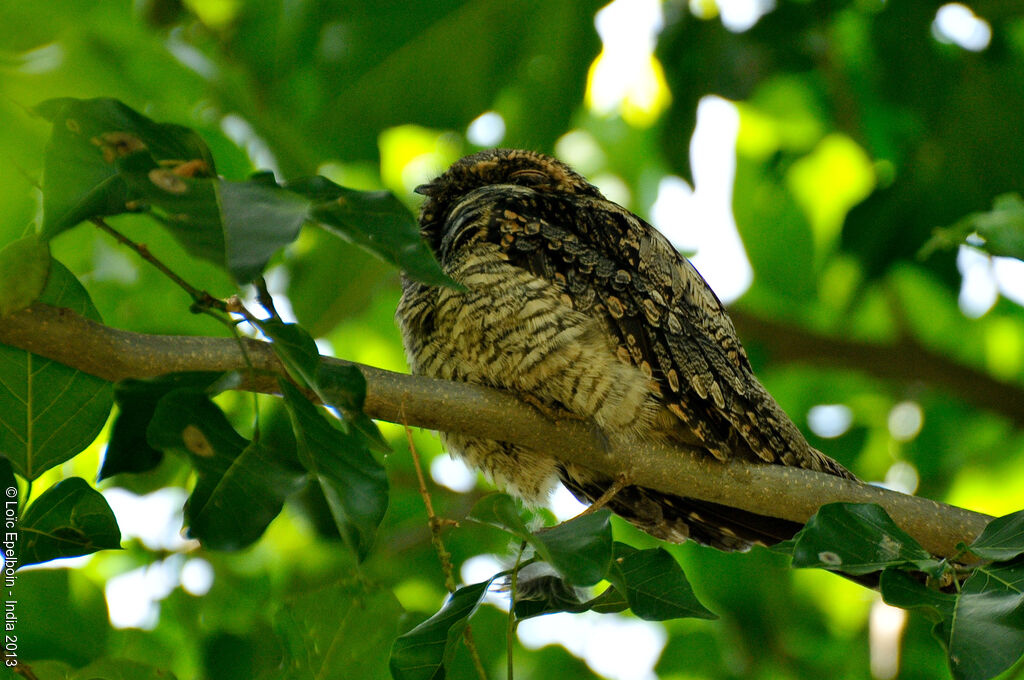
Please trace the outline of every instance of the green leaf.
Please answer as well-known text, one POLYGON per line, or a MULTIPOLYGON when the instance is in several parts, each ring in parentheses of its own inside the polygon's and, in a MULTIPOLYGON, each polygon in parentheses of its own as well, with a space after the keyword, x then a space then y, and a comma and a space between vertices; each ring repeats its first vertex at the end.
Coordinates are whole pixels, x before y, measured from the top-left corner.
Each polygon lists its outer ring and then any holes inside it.
POLYGON ((695 595, 684 573, 674 558, 663 548, 639 550, 622 543, 615 542, 615 558, 609 578, 620 593, 624 593, 632 612, 642 619, 658 621, 690 617, 709 619, 718 619, 716 615, 701 604, 695 595))
POLYGON ((273 342, 272 347, 291 377, 299 384, 313 390, 323 404, 340 409, 345 417, 345 422, 365 437, 371 447, 384 452, 391 450, 374 422, 362 411, 366 389, 365 378, 357 367, 348 365, 329 365, 324 363, 312 336, 301 325, 269 320, 255 322, 257 326, 273 342))
POLYGON ((39 240, 34 233, 5 245, 0 251, 0 318, 28 306, 37 299, 44 289, 49 272, 51 261, 48 243, 39 240))
MULTIPOLYGON (((112 391, 110 383, 67 366, 20 349, 0 345, 0 451, 9 458, 16 472, 29 480, 33 480, 50 468, 71 459, 95 439, 106 421, 112 405, 112 391)), ((58 307, 68 308, 90 319, 100 321, 99 316, 86 291, 70 272, 58 262, 52 260, 50 275, 39 301, 58 307)))
POLYGON ((949 658, 954 678, 958 680, 987 680, 1005 671, 1024 655, 1024 558, 1012 562, 987 565, 978 568, 964 584, 959 595, 949 628, 949 658))
POLYGON ((76 476, 64 480, 48 489, 29 505, 19 523, 20 543, 19 560, 22 566, 62 558, 84 555, 105 549, 119 549, 121 536, 115 517, 104 497, 84 480, 76 476))
POLYGON ((796 536, 792 563, 793 567, 817 567, 857 575, 878 571, 889 566, 913 566, 926 571, 940 570, 942 563, 935 559, 910 536, 896 525, 882 508, 875 504, 831 503, 822 507, 796 536))
POLYGON ((345 421, 364 436, 371 447, 383 452, 390 452, 391 448, 387 443, 374 421, 363 412, 366 392, 366 380, 361 370, 355 366, 321 362, 317 371, 316 380, 324 403, 338 408, 345 415, 345 421))
POLYGON ((5 497, 9 500, 17 497, 20 490, 11 464, 10 460, 4 456, 0 456, 0 489, 4 489, 5 497), (8 490, 14 488, 13 494, 8 490))
POLYGON ((160 167, 151 157, 140 153, 119 160, 116 166, 135 197, 158 209, 161 221, 189 253, 226 267, 238 282, 245 283, 258 276, 274 253, 295 239, 308 216, 310 205, 306 199, 259 179, 239 182, 210 177, 183 176, 174 168, 160 167))
POLYGON ((929 587, 902 571, 891 568, 884 571, 879 584, 884 599, 889 604, 909 609, 922 609, 936 624, 934 633, 947 650, 953 677, 957 680, 987 680, 1005 671, 1024 655, 1024 558, 1011 561, 979 566, 956 594, 940 592, 929 587))
POLYGON ((305 678, 383 680, 389 676, 382 662, 395 637, 403 608, 389 589, 368 587, 361 583, 340 582, 286 599, 275 616, 275 626, 289 661, 283 674, 274 676, 286 680, 305 678))
POLYGON ((1024 553, 1024 509, 1011 514, 992 520, 986 527, 980 536, 969 546, 969 550, 979 557, 990 560, 1006 561, 1024 553))
POLYGON ((118 407, 118 413, 114 420, 98 478, 101 481, 119 473, 139 473, 148 471, 156 467, 162 459, 162 451, 149 445, 146 432, 160 399, 169 392, 181 388, 204 391, 221 379, 224 374, 215 372, 183 372, 142 380, 129 379, 116 383, 114 387, 114 400, 118 407))
POLYGON ((286 188, 312 200, 311 218, 320 223, 329 231, 356 244, 399 267, 413 278, 431 285, 455 285, 444 273, 420 235, 416 221, 405 206, 391 192, 365 192, 344 188, 321 176, 292 181, 286 184, 286 188))
POLYGON ((198 481, 185 506, 185 517, 190 534, 210 548, 220 550, 238 550, 256 541, 282 509, 285 497, 300 487, 302 472, 296 465, 257 443, 247 441, 236 432, 218 406, 203 393, 188 389, 177 389, 160 398, 147 431, 150 445, 155 448, 180 452, 189 457, 198 475, 198 481))
POLYGON ((299 390, 283 379, 278 381, 295 431, 299 458, 312 477, 321 487, 339 531, 362 561, 367 555, 388 505, 388 484, 385 470, 366 448, 361 437, 345 433, 332 426, 302 394, 299 390))
MULTIPOLYGON (((102 589, 77 570, 60 568, 21 571, 17 574, 11 599, 16 600, 15 610, 18 620, 15 625, 18 638, 18 652, 20 660, 55 659, 80 667, 107 654, 107 642, 110 635, 108 612, 102 589)), ((44 680, 50 676, 39 675, 44 680)))
POLYGON ((554 575, 545 575, 525 582, 520 575, 519 587, 516 594, 515 609, 516 618, 522 620, 546 614, 561 612, 579 613, 592 610, 601 613, 617 613, 629 609, 629 601, 613 586, 608 587, 599 595, 587 601, 580 600, 577 590, 563 579, 554 575))
POLYGON ((973 234, 977 234, 984 242, 977 247, 992 255, 1024 259, 1024 200, 1018 193, 1008 193, 996 197, 991 211, 971 213, 953 225, 942 229, 936 229, 931 238, 921 249, 919 257, 923 259, 936 250, 953 248, 963 243, 973 234))
POLYGON ((313 338, 298 324, 269 320, 255 322, 260 331, 273 341, 272 347, 291 377, 299 384, 318 392, 317 373, 321 360, 321 356, 313 338))
POLYGON ((612 539, 610 521, 611 512, 606 509, 577 517, 551 528, 531 533, 516 511, 515 502, 505 494, 496 493, 486 496, 474 505, 469 514, 470 518, 502 529, 531 544, 540 556, 573 584, 584 586, 596 584, 607 574, 612 555, 612 539))
POLYGON ((440 680, 445 677, 445 668, 454 656, 456 645, 471 616, 475 612, 496 575, 489 580, 457 589, 438 613, 396 639, 391 652, 390 667, 394 680, 440 680))
POLYGON ((116 168, 118 159, 135 154, 149 155, 155 164, 162 161, 180 165, 190 161, 207 176, 216 176, 212 156, 202 139, 189 129, 177 125, 156 123, 115 99, 98 99, 82 100, 67 98, 46 101, 37 107, 36 111, 53 123, 53 130, 45 152, 43 188, 43 220, 41 236, 48 239, 90 217, 119 214, 128 210, 127 203, 132 199, 128 187, 116 168))
POLYGON ((590 514, 579 516, 556 526, 536 533, 534 545, 539 541, 543 548, 538 550, 550 564, 574 584, 583 586, 595 584, 604 578, 608 571, 612 556, 611 512, 605 508, 590 514))

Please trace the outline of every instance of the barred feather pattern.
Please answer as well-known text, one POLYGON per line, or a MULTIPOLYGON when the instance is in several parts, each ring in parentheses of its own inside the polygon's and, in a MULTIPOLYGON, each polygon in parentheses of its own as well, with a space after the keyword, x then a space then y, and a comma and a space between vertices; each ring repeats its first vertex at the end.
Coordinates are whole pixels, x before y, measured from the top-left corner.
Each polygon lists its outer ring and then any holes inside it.
MULTIPOLYGON (((420 215, 421 230, 447 274, 465 290, 428 286, 405 278, 396 316, 413 373, 507 389, 536 404, 563 409, 593 422, 622 451, 630 441, 676 441, 699 447, 720 461, 736 456, 760 462, 797 466, 853 479, 846 469, 811 446, 756 378, 724 307, 694 267, 651 225, 606 198, 582 177, 557 160, 535 152, 498 149, 463 158, 433 182, 417 190, 428 196, 420 215)), ((791 536, 798 526, 790 522, 629 485, 610 500, 610 509, 654 536, 677 542, 690 539, 727 550, 743 550, 756 543, 770 544, 791 536)), ((559 480, 584 502, 598 498, 613 482, 600 473, 560 463, 552 453, 453 433, 441 433, 444 446, 487 474, 499 485, 531 502, 540 502, 559 480)))

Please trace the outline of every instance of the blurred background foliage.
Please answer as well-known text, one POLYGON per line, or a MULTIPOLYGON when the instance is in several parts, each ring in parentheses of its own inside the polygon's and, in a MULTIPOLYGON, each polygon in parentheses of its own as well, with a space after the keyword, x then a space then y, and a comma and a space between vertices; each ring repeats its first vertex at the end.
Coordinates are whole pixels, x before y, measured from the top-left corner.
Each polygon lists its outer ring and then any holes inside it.
MULTIPOLYGON (((116 97, 154 119, 194 127, 210 145, 222 175, 235 179, 269 168, 282 180, 319 173, 347 187, 391 190, 414 209, 413 187, 482 145, 525 147, 556 153, 598 183, 611 198, 650 218, 688 252, 729 306, 762 380, 816 445, 867 479, 997 515, 1019 509, 1024 493, 1024 264, 986 254, 981 239, 919 253, 934 231, 991 209, 999 195, 1024 190, 1024 11, 1013 3, 749 0, 619 0, 604 10, 604 2, 464 0, 354 2, 347 0, 5 0, 0 6, 0 244, 33 229, 48 124, 29 110, 47 97, 116 97)), ((361 569, 325 526, 322 500, 310 493, 290 504, 256 545, 237 554, 210 553, 176 536, 189 473, 186 462, 169 458, 152 474, 116 477, 100 485, 118 514, 127 550, 19 574, 20 653, 42 679, 88 664, 92 678, 115 656, 169 670, 181 678, 388 677, 384 660, 392 637, 437 610, 445 591, 403 431, 386 426, 394 451, 386 460, 393 496, 373 554, 361 569), (316 650, 325 632, 347 632, 325 668, 316 650), (395 595, 364 596, 364 581, 388 585, 395 595)), ((880 606, 876 595, 823 572, 788 572, 784 560, 761 550, 738 556, 686 545, 672 548, 701 598, 722 620, 648 624, 618 616, 524 626, 516 660, 521 677, 704 678, 936 678, 948 673, 928 621, 880 606)), ((274 262, 269 284, 334 355, 398 371, 406 368, 392 316, 399 292, 397 272, 356 248, 309 229, 274 262)), ((108 325, 145 332, 223 334, 222 326, 189 313, 187 296, 98 231, 79 227, 53 241, 54 255, 80 277, 108 325)), ((228 296, 233 285, 221 270, 188 257, 167 234, 130 215, 112 221, 195 285, 228 296)), ((504 539, 495 531, 466 522, 445 536, 457 571, 480 581, 481 555, 506 555, 504 539)), ((484 664, 495 678, 504 674, 504 613, 487 604, 472 623, 484 664)), ((439 486, 433 498, 440 515, 460 520, 488 485, 480 479, 459 492, 439 486)), ((36 482, 39 490, 69 473, 95 478, 106 433, 88 451, 36 482)), ((415 431, 412 439, 441 479, 453 485, 434 435, 415 431)), ((218 399, 240 429, 251 428, 251 401, 230 395, 218 399)), ((265 438, 287 420, 268 400, 261 420, 265 438)), ((640 546, 652 540, 616 524, 616 537, 640 546)), ((473 677, 461 651, 451 677, 473 677)))

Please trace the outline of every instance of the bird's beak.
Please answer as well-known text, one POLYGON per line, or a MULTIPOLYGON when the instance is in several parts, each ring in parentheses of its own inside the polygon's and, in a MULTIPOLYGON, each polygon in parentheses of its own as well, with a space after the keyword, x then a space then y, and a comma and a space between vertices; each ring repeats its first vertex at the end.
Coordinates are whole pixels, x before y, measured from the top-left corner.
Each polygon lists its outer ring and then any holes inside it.
POLYGON ((436 188, 436 182, 429 182, 418 186, 414 189, 414 193, 426 196, 432 196, 436 188))

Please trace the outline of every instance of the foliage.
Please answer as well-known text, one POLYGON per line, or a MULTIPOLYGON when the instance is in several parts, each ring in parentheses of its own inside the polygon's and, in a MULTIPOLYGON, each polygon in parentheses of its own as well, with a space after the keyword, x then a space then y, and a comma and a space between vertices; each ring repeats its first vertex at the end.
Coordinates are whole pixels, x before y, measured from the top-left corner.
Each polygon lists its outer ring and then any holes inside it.
MULTIPOLYGON (((40 300, 120 328, 148 332, 231 336, 240 320, 270 340, 294 383, 281 382, 284 399, 238 396, 236 374, 184 374, 113 384, 14 348, 0 346, 0 474, 19 501, 17 566, 99 551, 84 567, 16 572, 18 660, 45 677, 474 677, 476 662, 461 640, 469 624, 480 666, 497 678, 516 627, 557 611, 662 620, 669 637, 656 669, 664 677, 867 677, 867 592, 784 565, 784 561, 878 579, 885 602, 914 611, 902 637, 900 677, 934 677, 946 663, 956 678, 988 678, 1009 669, 1024 651, 1021 514, 1023 441, 1011 398, 998 409, 969 396, 992 384, 1024 399, 1024 311, 1006 298, 972 320, 956 307, 961 280, 950 247, 964 243, 995 256, 1020 257, 1024 137, 1024 18, 992 6, 990 46, 976 53, 936 38, 935 6, 919 3, 781 3, 744 32, 727 31, 708 3, 666 3, 654 62, 672 101, 643 124, 584 106, 588 75, 602 48, 591 21, 600 4, 455 0, 369 9, 339 0, 297 4, 146 0, 132 4, 63 0, 52 8, 15 0, 0 8, 0 109, 9 122, 0 132, 6 182, 0 190, 0 315, 40 300), (873 506, 826 506, 794 540, 772 551, 727 556, 694 545, 663 546, 600 511, 552 529, 502 495, 434 493, 436 513, 462 522, 443 536, 455 577, 473 555, 513 553, 514 564, 485 580, 458 587, 442 605, 445 584, 402 431, 365 418, 361 375, 326 369, 319 355, 327 342, 338 356, 401 370, 393 313, 399 270, 432 284, 448 283, 417 237, 410 190, 472 147, 462 133, 476 116, 493 109, 505 120, 503 145, 555 150, 590 176, 630 188, 629 208, 647 214, 666 173, 691 178, 690 143, 698 102, 711 93, 737 101, 740 120, 732 210, 756 279, 736 307, 738 324, 759 375, 800 426, 813 405, 843 404, 853 422, 834 438, 809 437, 867 480, 918 473, 921 494, 1002 515, 964 551, 970 567, 934 559, 873 506), (192 540, 167 547, 118 525, 104 495, 118 487, 144 493, 190 487, 182 517, 192 540), (101 586, 142 568, 173 576, 148 632, 111 626, 101 586), (912 347, 933 369, 908 382, 893 362, 812 352, 839 337, 869 348, 912 347), (230 317, 219 302, 252 281, 263 311, 230 317), (770 318, 794 333, 786 346, 744 331, 743 317, 770 318), (186 568, 210 565, 214 584, 200 598, 181 585, 186 568), (508 618, 487 602, 500 582, 516 597, 508 618), (143 259, 151 254, 194 287, 186 294, 143 259), (144 249, 131 254, 88 221, 98 219, 144 249)), ((522 677, 585 677, 589 672, 562 647, 513 654, 522 677)), ((418 432, 410 440, 428 460, 440 455, 435 440, 418 432)))

